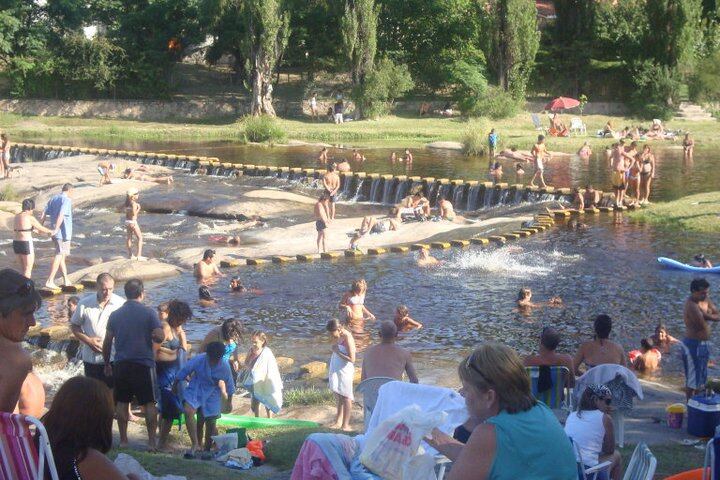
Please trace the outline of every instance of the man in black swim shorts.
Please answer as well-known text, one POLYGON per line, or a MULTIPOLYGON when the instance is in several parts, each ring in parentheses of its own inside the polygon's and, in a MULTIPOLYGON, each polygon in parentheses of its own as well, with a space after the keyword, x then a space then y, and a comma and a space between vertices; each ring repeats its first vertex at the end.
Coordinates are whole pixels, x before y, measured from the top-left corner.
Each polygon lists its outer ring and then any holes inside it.
POLYGON ((325 239, 325 230, 327 229, 330 222, 330 216, 329 212, 330 206, 329 197, 327 193, 323 192, 320 196, 314 207, 315 223, 317 234, 317 243, 318 253, 322 253, 326 252, 325 239))
POLYGON ((335 219, 335 204, 337 195, 341 184, 339 175, 336 172, 337 167, 334 163, 330 163, 327 168, 327 172, 323 176, 322 180, 325 191, 329 198, 329 208, 328 213, 331 220, 335 219))

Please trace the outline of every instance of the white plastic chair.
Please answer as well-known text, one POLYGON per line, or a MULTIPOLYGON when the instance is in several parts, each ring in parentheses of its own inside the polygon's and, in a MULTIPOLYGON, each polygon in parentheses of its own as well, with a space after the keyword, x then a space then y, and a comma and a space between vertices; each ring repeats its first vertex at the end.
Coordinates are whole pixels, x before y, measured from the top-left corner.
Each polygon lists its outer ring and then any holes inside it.
POLYGON ((634 451, 622 480, 652 480, 657 466, 657 459, 651 452, 645 443, 641 442, 637 446, 634 451))
POLYGON ((41 480, 45 480, 45 473, 47 469, 51 480, 58 480, 58 475, 46 430, 40 421, 34 417, 2 412, 0 416, 0 449, 3 453, 0 457, 0 480, 41 480), (30 426, 34 426, 37 433, 38 443, 36 448, 30 426), (10 476, 5 479, 4 471, 10 476), (6 456, 5 452, 12 452, 6 456))
POLYGON ((371 417, 372 412, 376 404, 379 390, 381 386, 389 382, 398 380, 390 377, 372 377, 364 380, 355 387, 355 392, 363 395, 364 428, 366 430, 371 417))
POLYGON ((717 460, 716 456, 715 447, 716 441, 715 443, 716 437, 709 440, 706 446, 704 459, 702 480, 715 480, 718 478, 715 466, 717 460))
POLYGON ((599 475, 604 471, 608 471, 608 479, 609 477, 609 470, 613 462, 608 461, 602 462, 592 467, 586 469, 585 466, 580 449, 576 442, 570 437, 570 440, 577 455, 577 461, 580 471, 582 472, 583 480, 596 480, 599 475))
POLYGON ((532 121, 535 128, 535 130, 542 132, 544 134, 546 131, 546 129, 542 124, 538 115, 532 112, 531 117, 532 121))
POLYGON ((587 134, 586 127, 586 126, 579 117, 572 117, 571 120, 570 132, 572 133, 576 133, 585 135, 587 134))

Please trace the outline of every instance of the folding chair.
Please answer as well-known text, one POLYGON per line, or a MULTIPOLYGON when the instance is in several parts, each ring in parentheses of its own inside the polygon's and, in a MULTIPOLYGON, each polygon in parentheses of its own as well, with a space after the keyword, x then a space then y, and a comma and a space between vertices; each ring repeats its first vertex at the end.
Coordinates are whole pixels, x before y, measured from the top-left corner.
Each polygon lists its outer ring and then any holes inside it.
POLYGON ((542 132, 543 134, 546 133, 546 129, 542 124, 538 115, 532 112, 531 117, 532 121, 535 128, 535 130, 542 132))
POLYGON ((398 380, 390 377, 373 377, 365 380, 358 384, 355 388, 356 393, 361 393, 363 396, 364 429, 367 430, 368 422, 370 421, 371 415, 377 401, 378 391, 381 386, 389 382, 398 380))
POLYGON ((641 442, 637 446, 634 451, 622 480, 652 480, 657 466, 657 459, 651 452, 645 443, 641 442))
POLYGON ((531 390, 534 397, 544 403, 551 409, 563 409, 568 411, 572 411, 572 393, 569 387, 567 387, 567 380, 571 374, 568 368, 563 366, 549 366, 550 373, 553 384, 551 388, 539 393, 538 384, 541 367, 525 367, 531 381, 531 390))
POLYGON ((574 132, 580 134, 587 135, 586 126, 579 117, 572 117, 571 120, 570 132, 572 133, 574 132))
POLYGON ((570 439, 577 456, 577 460, 579 477, 581 476, 582 480, 597 480, 598 476, 604 471, 608 471, 608 479, 609 477, 609 470, 612 464, 610 461, 601 462, 594 466, 589 468, 585 468, 585 464, 582 458, 581 452, 579 447, 571 437, 570 439))
POLYGON ((0 416, 0 480, 45 480, 46 463, 51 480, 58 480, 58 476, 48 437, 44 427, 38 419, 29 416, 12 414, 2 412, 0 416), (34 426, 38 436, 38 446, 37 448, 30 427, 34 426))
POLYGON ((702 480, 720 480, 720 475, 717 474, 720 472, 720 450, 720 436, 716 436, 709 440, 706 446, 702 480))

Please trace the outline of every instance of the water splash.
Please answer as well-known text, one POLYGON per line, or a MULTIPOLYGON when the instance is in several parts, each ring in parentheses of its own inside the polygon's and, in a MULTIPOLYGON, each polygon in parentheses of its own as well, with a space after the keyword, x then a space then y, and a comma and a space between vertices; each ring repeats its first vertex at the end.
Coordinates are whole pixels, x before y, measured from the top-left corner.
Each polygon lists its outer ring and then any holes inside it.
POLYGON ((524 251, 521 247, 513 246, 509 246, 496 249, 480 251, 466 251, 452 258, 440 268, 444 273, 456 276, 466 275, 468 271, 499 274, 511 277, 546 276, 552 273, 559 264, 572 259, 578 260, 582 257, 578 255, 566 255, 561 252, 552 252, 524 251))
POLYGON ((42 382, 46 389, 46 393, 53 394, 59 389, 61 385, 71 378, 83 374, 83 363, 79 361, 75 362, 69 362, 62 368, 57 368, 57 365, 52 365, 35 368, 35 372, 42 382))

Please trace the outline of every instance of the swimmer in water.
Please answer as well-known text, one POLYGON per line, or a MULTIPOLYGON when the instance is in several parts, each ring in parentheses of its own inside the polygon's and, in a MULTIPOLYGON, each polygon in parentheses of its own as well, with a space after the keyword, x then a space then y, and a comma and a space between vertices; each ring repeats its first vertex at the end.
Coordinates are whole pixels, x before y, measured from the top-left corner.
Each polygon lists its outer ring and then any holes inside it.
POLYGON ((651 337, 641 340, 641 348, 638 350, 633 350, 628 353, 629 361, 632 368, 640 372, 648 373, 657 370, 660 365, 660 361, 662 357, 661 352, 656 347, 651 337))
POLYGON ((679 340, 669 334, 665 325, 661 323, 655 327, 655 333, 651 337, 655 345, 660 351, 664 353, 668 353, 672 345, 679 343, 679 340))
POLYGON ((205 280, 211 278, 216 275, 223 276, 214 260, 215 254, 216 254, 215 250, 209 249, 204 251, 202 260, 195 265, 194 272, 195 277, 199 280, 205 280))
POLYGON ((563 304, 562 300, 559 296, 555 296, 550 299, 547 303, 532 303, 532 293, 531 289, 527 287, 524 287, 519 290, 517 301, 516 300, 517 306, 521 309, 525 309, 541 307, 546 305, 549 306, 560 306, 563 304))
POLYGON ((199 299, 199 303, 204 306, 210 306, 216 303, 215 299, 213 298, 207 286, 203 285, 199 287, 198 293, 199 299))
POLYGON ((711 268, 714 266, 713 265, 710 261, 705 258, 704 254, 699 254, 695 255, 692 262, 691 261, 691 265, 701 268, 711 268))
POLYGON ((367 285, 366 280, 362 279, 353 282, 349 291, 344 294, 339 304, 339 308, 346 311, 346 316, 347 320, 346 325, 355 333, 362 333, 364 329, 365 320, 373 321, 377 319, 372 312, 364 304, 367 291, 367 285))
POLYGON ((436 258, 430 255, 428 248, 424 248, 419 251, 419 255, 417 259, 417 263, 418 267, 427 267, 439 265, 440 261, 436 258))
POLYGON ((394 318, 394 322, 397 328, 397 331, 400 332, 409 331, 415 329, 421 329, 423 325, 410 317, 408 307, 404 305, 397 306, 396 312, 394 318))
POLYGON ((254 288, 250 288, 243 285, 241 280, 238 276, 231 278, 230 284, 230 288, 231 292, 236 293, 246 293, 263 294, 262 290, 254 288))

